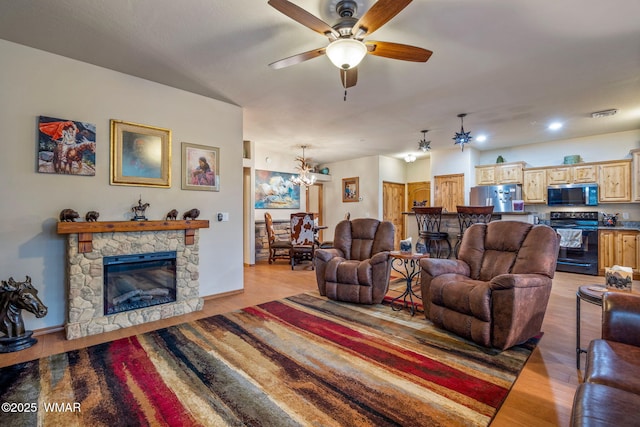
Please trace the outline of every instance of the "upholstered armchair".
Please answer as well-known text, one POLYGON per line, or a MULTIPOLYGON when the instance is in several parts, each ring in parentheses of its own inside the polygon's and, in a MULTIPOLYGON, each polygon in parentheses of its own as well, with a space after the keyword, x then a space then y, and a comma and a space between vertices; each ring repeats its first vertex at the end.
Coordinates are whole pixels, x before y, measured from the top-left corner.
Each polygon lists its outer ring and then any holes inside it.
POLYGON ((536 225, 515 221, 497 221, 486 224, 474 224, 465 231, 457 259, 436 259, 426 258, 421 260, 421 285, 425 316, 437 326, 484 346, 503 350, 522 343, 539 334, 549 298, 559 250, 559 235, 547 225, 536 225))
POLYGON ((376 304, 381 302, 388 290, 391 265, 388 253, 394 248, 394 228, 391 222, 368 218, 359 218, 352 220, 343 220, 336 226, 333 243, 334 247, 330 249, 317 249, 316 254, 316 275, 318 287, 320 294, 331 299, 356 303, 371 304, 376 304))
POLYGON ((299 212, 290 214, 291 255, 291 267, 292 271, 297 261, 309 260, 313 269, 313 262, 315 251, 315 227, 314 214, 306 212, 299 212))

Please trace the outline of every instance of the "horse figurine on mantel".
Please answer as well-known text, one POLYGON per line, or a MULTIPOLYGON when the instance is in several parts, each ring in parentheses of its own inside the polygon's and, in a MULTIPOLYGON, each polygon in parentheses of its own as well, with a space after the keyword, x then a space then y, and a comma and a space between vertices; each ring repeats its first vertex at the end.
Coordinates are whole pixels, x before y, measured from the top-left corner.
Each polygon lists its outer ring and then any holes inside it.
POLYGON ((26 310, 32 313, 38 318, 44 317, 47 313, 48 309, 37 296, 38 291, 32 286, 30 277, 26 276, 25 282, 16 282, 12 277, 7 281, 2 281, 0 285, 0 332, 5 334, 0 337, 0 353, 12 352, 24 349, 30 347, 38 341, 32 337, 33 331, 25 331, 24 323, 21 310, 26 310))

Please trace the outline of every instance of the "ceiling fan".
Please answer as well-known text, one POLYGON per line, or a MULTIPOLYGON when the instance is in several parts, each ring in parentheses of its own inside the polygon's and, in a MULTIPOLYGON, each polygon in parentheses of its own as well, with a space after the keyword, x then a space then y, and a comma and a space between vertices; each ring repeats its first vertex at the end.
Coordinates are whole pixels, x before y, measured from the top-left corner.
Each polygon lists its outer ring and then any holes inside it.
POLYGON ((326 54, 329 58, 340 70, 341 83, 345 89, 357 85, 357 66, 366 54, 401 60, 416 62, 426 62, 434 52, 422 48, 396 43, 377 41, 363 40, 368 36, 385 24, 406 7, 413 0, 378 0, 364 15, 357 19, 357 2, 353 0, 341 0, 336 3, 336 12, 340 17, 337 23, 331 26, 319 18, 287 0, 269 0, 268 4, 287 16, 305 26, 327 37, 330 42, 328 46, 305 52, 285 58, 269 64, 274 70, 297 64, 326 54))

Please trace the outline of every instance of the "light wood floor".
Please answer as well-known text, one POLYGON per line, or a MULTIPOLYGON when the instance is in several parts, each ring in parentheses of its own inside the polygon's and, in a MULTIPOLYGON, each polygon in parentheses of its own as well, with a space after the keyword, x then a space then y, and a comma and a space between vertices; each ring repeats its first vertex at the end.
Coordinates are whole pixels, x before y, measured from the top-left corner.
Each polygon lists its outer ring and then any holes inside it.
MULTIPOLYGON (((574 392, 581 378, 580 373, 576 368, 575 349, 576 303, 576 290, 579 285, 594 283, 603 284, 605 278, 557 272, 554 280, 552 293, 543 326, 544 336, 530 358, 491 426, 568 426, 574 392)), ((0 355, 0 367, 6 366, 143 332, 225 312, 311 290, 316 288, 314 271, 303 265, 297 266, 294 272, 284 260, 275 264, 259 263, 255 266, 244 268, 244 292, 219 298, 206 299, 203 311, 95 336, 70 341, 66 340, 62 331, 50 333, 38 336, 38 343, 31 348, 18 352, 0 355)), ((600 307, 582 302, 582 334, 583 348, 592 339, 600 335, 600 307)))

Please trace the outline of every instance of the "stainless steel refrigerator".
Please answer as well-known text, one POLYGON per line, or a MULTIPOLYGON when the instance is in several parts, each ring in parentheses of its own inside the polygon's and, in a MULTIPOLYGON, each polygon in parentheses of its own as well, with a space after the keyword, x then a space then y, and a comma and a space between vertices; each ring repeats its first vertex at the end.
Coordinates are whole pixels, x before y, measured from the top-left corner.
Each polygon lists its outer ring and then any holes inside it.
POLYGON ((519 184, 506 184, 502 185, 480 186, 472 187, 470 191, 470 205, 477 206, 494 206, 494 212, 513 212, 513 200, 522 200, 522 186, 519 184))

